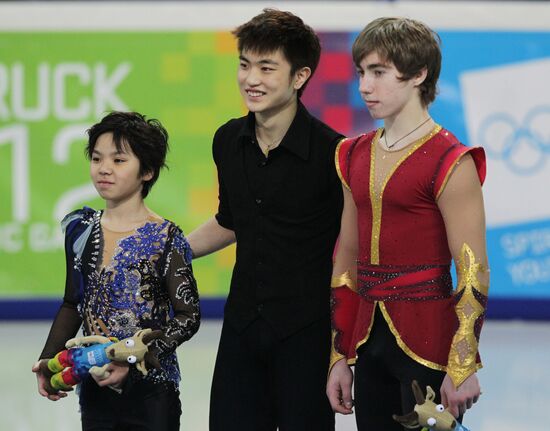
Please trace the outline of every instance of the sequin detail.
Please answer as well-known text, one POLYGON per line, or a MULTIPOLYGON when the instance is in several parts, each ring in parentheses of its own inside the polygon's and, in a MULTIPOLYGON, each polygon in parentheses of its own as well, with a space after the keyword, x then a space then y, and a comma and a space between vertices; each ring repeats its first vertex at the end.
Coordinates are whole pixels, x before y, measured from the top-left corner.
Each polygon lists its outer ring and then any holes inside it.
POLYGON ((371 265, 358 261, 358 293, 365 299, 371 301, 422 301, 449 298, 452 294, 452 282, 449 265, 371 265))
POLYGON ((111 261, 100 270, 103 242, 101 223, 102 211, 95 211, 92 216, 85 214, 79 222, 93 226, 82 257, 76 262, 74 268, 80 274, 82 294, 78 309, 84 323, 83 329, 84 335, 114 336, 121 339, 131 336, 138 330, 143 328, 162 329, 165 337, 154 341, 153 347, 162 368, 150 370, 145 379, 157 383, 170 381, 177 387, 181 379, 175 349, 179 344, 192 336, 198 328, 200 317, 197 287, 192 273, 190 248, 181 231, 172 222, 165 220, 159 223, 149 222, 138 228, 131 234, 119 240, 111 261), (167 283, 176 284, 174 295, 179 307, 187 307, 183 317, 174 318, 173 300, 168 292, 167 283))
POLYGON ((458 279, 455 308, 460 326, 453 338, 449 355, 447 371, 454 384, 457 388, 472 374, 480 367, 476 362, 478 349, 478 341, 485 310, 487 299, 488 286, 482 285, 477 277, 487 269, 481 264, 476 262, 475 256, 471 248, 465 243, 462 247, 457 265, 458 279))
POLYGON ((380 237, 382 218, 382 208, 384 191, 388 183, 399 166, 419 148, 437 134, 441 129, 441 125, 436 125, 430 133, 419 139, 411 144, 402 158, 390 170, 382 183, 379 191, 376 190, 375 181, 375 162, 378 143, 383 130, 382 127, 378 129, 371 143, 371 151, 369 187, 372 211, 371 256, 371 264, 380 264, 380 237))

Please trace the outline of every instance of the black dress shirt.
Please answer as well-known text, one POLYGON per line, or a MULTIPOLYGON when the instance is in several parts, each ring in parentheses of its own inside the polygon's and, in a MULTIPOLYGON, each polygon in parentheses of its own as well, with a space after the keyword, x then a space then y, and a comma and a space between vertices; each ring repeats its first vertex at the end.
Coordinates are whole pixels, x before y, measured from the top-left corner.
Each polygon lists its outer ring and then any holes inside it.
POLYGON ((231 120, 216 131, 213 144, 213 156, 218 169, 219 192, 219 206, 216 218, 220 225, 235 232, 237 243, 236 262, 233 272, 230 290, 225 309, 225 319, 239 332, 260 315, 271 324, 280 336, 285 337, 330 313, 330 284, 333 248, 339 232, 342 203, 341 183, 336 172, 334 160, 336 146, 342 136, 309 114, 300 102, 295 117, 282 142, 265 157, 256 142, 254 114, 231 120))

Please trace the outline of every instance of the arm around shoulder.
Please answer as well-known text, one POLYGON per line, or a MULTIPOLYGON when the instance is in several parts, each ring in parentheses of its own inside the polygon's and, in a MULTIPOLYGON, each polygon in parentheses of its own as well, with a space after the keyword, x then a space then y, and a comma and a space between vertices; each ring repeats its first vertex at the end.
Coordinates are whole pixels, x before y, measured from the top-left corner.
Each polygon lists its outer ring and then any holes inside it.
POLYGON ((215 217, 213 217, 187 235, 187 239, 192 250, 194 259, 207 255, 224 248, 236 241, 235 232, 220 225, 215 217))

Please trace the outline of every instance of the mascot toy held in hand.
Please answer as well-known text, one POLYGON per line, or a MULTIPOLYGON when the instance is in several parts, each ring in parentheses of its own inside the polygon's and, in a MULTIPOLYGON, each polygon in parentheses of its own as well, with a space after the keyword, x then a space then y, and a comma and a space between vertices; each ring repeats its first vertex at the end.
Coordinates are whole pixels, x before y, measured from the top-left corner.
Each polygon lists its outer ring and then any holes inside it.
POLYGON ((393 415, 394 419, 406 428, 410 428, 423 427, 421 431, 470 431, 455 420, 453 415, 440 404, 434 404, 435 394, 431 387, 427 385, 427 393, 425 398, 420 387, 416 381, 412 381, 412 389, 417 403, 413 412, 402 416, 393 415))
POLYGON ((51 394, 56 394, 59 390, 68 391, 90 373, 102 380, 108 377, 109 373, 107 367, 110 362, 136 364, 136 368, 145 376, 147 372, 146 363, 156 368, 161 368, 158 360, 154 354, 148 351, 148 345, 155 339, 164 337, 162 331, 158 330, 145 329, 138 331, 131 337, 119 341, 115 338, 109 338, 95 335, 70 339, 64 346, 68 349, 57 353, 53 359, 44 359, 40 361, 40 370, 46 378, 47 384, 46 390, 51 394))

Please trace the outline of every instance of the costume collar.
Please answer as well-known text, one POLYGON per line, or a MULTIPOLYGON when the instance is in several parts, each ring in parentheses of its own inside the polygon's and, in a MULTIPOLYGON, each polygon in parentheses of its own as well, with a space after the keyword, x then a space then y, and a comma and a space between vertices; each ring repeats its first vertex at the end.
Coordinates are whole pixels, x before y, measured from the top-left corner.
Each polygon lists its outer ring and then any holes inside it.
MULTIPOLYGON (((310 134, 312 117, 302 103, 298 101, 296 114, 288 130, 279 146, 293 153, 304 160, 308 160, 310 149, 310 134)), ((241 129, 238 137, 241 143, 251 143, 255 142, 255 116, 253 112, 249 112, 241 129)))

